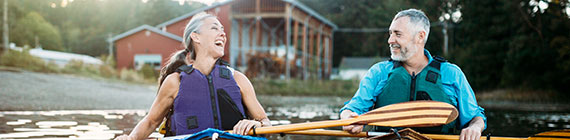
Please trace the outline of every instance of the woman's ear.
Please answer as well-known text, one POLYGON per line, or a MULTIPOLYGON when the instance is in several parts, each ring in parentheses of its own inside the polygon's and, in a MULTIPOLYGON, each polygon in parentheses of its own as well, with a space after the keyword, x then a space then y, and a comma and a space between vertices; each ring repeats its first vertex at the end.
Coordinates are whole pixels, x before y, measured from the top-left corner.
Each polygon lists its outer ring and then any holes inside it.
POLYGON ((199 43, 200 43, 199 37, 197 33, 193 32, 190 34, 190 36, 192 40, 192 42, 199 43))

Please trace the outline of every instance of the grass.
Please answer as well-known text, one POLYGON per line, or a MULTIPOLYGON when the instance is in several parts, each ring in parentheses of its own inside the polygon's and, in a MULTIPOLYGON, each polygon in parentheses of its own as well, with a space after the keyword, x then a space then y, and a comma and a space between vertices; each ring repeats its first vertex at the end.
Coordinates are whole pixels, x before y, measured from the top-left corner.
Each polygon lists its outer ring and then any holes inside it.
POLYGON ((7 53, 2 52, 2 55, 0 55, 0 65, 4 66, 21 68, 27 70, 38 72, 53 73, 59 73, 59 69, 57 67, 54 63, 46 63, 41 59, 33 56, 29 54, 29 50, 26 49, 21 52, 15 51, 11 51, 7 53))
MULTIPOLYGON (((153 70, 149 66, 145 66, 139 71, 130 69, 116 70, 113 58, 108 59, 107 56, 101 56, 100 60, 108 60, 102 65, 92 65, 86 64, 80 61, 72 61, 62 68, 53 63, 47 63, 41 59, 33 56, 29 54, 28 49, 21 52, 15 51, 11 51, 7 53, 0 52, 0 70, 7 71, 15 71, 26 70, 45 73, 51 73, 70 74, 100 79, 119 80, 134 83, 153 84, 157 83, 158 72, 153 70)), ((292 79, 288 81, 284 80, 258 79, 252 79, 252 83, 255 89, 257 94, 264 95, 302 96, 331 96, 352 97, 358 88, 359 80, 307 80, 307 81, 292 79)), ((479 92, 475 95, 479 101, 483 100, 488 101, 511 101, 533 103, 543 103, 552 102, 567 103, 570 96, 562 93, 557 93, 552 91, 542 90, 514 89, 496 89, 491 91, 479 92)))
POLYGON ((118 80, 135 83, 156 84, 158 75, 158 71, 147 70, 151 67, 149 66, 143 66, 142 70, 138 71, 130 69, 116 70, 113 58, 108 59, 107 56, 102 56, 98 59, 107 60, 103 65, 95 65, 83 63, 82 61, 77 61, 73 60, 69 62, 62 68, 51 62, 46 62, 40 58, 30 55, 29 50, 25 49, 21 52, 17 51, 12 51, 0 54, 0 65, 2 70, 15 71, 18 69, 46 73, 69 74, 93 78, 100 79, 118 80))
POLYGON ((521 89, 495 89, 495 90, 483 92, 476 94, 477 100, 480 101, 484 100, 487 101, 512 101, 526 103, 551 103, 555 102, 562 103, 568 103, 568 99, 570 99, 568 96, 563 94, 552 91, 544 90, 521 89))

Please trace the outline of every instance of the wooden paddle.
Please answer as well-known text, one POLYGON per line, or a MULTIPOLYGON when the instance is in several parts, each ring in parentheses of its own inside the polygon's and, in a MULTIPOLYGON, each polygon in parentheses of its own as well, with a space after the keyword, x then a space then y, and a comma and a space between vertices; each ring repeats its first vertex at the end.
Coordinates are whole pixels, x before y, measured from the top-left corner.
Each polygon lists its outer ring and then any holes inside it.
POLYGON ((389 105, 370 111, 354 118, 339 120, 331 120, 284 125, 265 127, 256 128, 255 133, 251 129, 247 135, 260 134, 265 134, 278 133, 292 131, 304 130, 324 128, 359 124, 357 125, 371 125, 393 127, 427 127, 443 125, 451 122, 457 118, 458 112, 454 106, 446 103, 434 101, 410 101, 412 102, 407 102, 389 105))
MULTIPOLYGON (((390 134, 385 132, 363 132, 356 134, 351 134, 345 131, 335 130, 304 130, 300 131, 282 132, 286 134, 305 135, 331 136, 348 137, 369 137, 390 134)), ((491 136, 490 139, 493 140, 570 140, 570 129, 566 129, 564 130, 559 130, 544 132, 531 136, 527 138, 505 137, 501 137, 491 136)), ((452 135, 430 134, 421 134, 435 140, 458 140, 460 135, 452 135)), ((483 136, 479 139, 486 140, 486 136, 483 136)))

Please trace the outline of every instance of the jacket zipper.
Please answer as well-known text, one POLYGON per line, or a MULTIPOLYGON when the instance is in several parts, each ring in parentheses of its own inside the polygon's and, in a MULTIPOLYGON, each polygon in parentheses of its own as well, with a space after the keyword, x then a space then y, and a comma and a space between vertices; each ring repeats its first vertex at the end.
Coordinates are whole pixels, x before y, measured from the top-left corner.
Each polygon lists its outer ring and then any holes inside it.
POLYGON ((219 128, 219 124, 218 107, 216 105, 215 93, 214 90, 213 83, 211 75, 207 75, 209 76, 206 76, 208 80, 208 82, 211 100, 212 110, 213 115, 214 127, 217 129, 221 129, 219 128))
POLYGON ((415 93, 416 79, 417 75, 415 75, 415 72, 413 72, 411 77, 411 81, 410 94, 410 100, 408 101, 414 101, 415 99, 415 93))

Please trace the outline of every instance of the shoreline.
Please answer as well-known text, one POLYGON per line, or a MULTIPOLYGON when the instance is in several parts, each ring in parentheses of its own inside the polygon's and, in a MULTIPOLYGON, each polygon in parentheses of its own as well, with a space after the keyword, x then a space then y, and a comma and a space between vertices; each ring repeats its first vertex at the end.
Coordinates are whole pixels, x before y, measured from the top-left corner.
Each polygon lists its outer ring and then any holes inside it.
POLYGON ((485 109, 488 110, 499 110, 520 111, 524 111, 543 112, 570 112, 570 106, 569 104, 559 103, 529 103, 510 101, 479 101, 479 105, 485 109))
MULTIPOLYGON (((0 80, 0 94, 3 98, 0 99, 0 111, 30 111, 53 110, 118 109, 148 109, 152 103, 156 95, 156 86, 154 85, 128 82, 110 79, 92 78, 74 75, 33 72, 12 68, 0 67, 0 76, 4 80, 0 80)), ((512 101, 499 96, 511 91, 500 90, 488 92, 477 94, 479 105, 488 110, 538 111, 543 112, 570 112, 570 104, 563 101, 552 101, 556 98, 546 98, 550 95, 541 95, 534 100, 520 100, 512 101)), ((302 95, 292 93, 284 96, 323 97, 318 94, 302 95)), ((258 91, 258 99, 263 100, 260 96, 282 96, 282 95, 262 93, 258 91)), ((350 100, 351 96, 336 96, 345 99, 350 100)), ((346 101, 334 101, 341 105, 346 101)))

